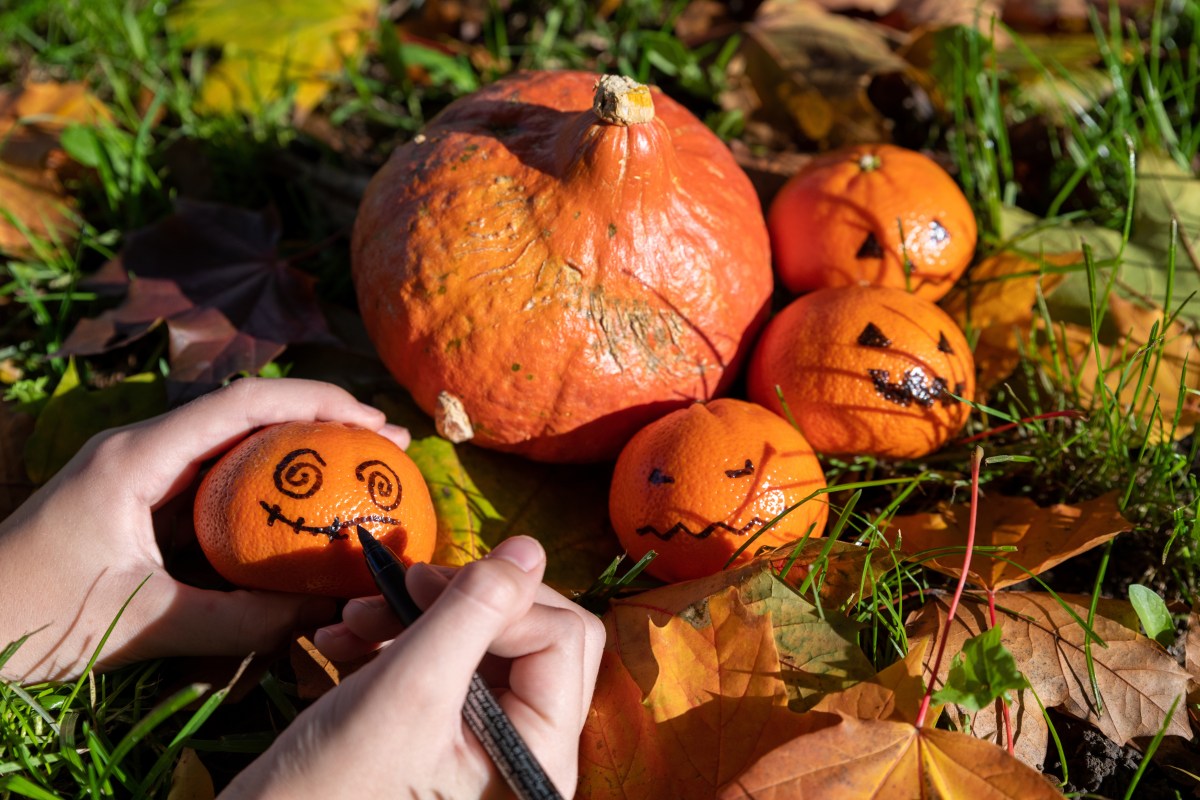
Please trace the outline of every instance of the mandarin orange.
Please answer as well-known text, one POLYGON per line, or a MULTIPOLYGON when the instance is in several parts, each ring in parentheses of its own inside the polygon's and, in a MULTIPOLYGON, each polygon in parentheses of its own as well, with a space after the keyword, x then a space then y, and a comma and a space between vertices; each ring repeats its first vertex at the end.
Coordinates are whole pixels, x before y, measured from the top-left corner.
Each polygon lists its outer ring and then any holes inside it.
POLYGON ((965 424, 970 408, 950 395, 973 400, 976 373, 970 348, 956 323, 935 304, 901 290, 883 287, 863 286, 819 290, 795 300, 768 323, 751 359, 747 382, 749 397, 781 415, 787 415, 776 387, 804 435, 818 452, 834 454, 870 454, 893 458, 917 458, 938 449, 965 424))
MULTIPOLYGON (((736 399, 720 399, 677 410, 643 428, 627 443, 616 461, 609 500, 611 522, 625 550, 635 562, 652 549, 658 554, 646 570, 655 577, 674 582, 705 576, 722 570, 736 550, 780 514, 826 486, 821 468, 805 438, 786 422, 763 407, 736 399)), ((734 563, 748 562, 762 546, 776 546, 808 535, 821 536, 827 520, 827 503, 821 494, 796 507, 755 538, 734 563)))
POLYGON ((241 587, 348 597, 378 593, 357 540, 355 527, 361 523, 407 564, 431 559, 436 539, 436 520, 429 491, 416 465, 396 444, 374 432, 337 422, 293 422, 269 426, 251 435, 225 454, 203 479, 195 501, 194 518, 197 538, 209 561, 222 576, 241 587))
POLYGON ((843 148, 815 158, 790 179, 773 200, 767 217, 777 274, 785 287, 794 293, 835 286, 870 284, 906 289, 931 301, 944 296, 969 264, 974 252, 978 230, 971 207, 954 180, 934 161, 917 152, 890 145, 872 144, 843 148))

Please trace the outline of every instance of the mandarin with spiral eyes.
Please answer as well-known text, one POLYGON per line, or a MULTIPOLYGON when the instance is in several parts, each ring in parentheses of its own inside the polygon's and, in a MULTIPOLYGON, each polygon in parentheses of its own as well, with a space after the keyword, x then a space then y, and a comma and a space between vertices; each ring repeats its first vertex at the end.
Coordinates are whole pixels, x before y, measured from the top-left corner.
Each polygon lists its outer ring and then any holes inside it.
POLYGON ((633 563, 652 550, 657 553, 646 572, 671 583, 701 577, 721 571, 740 548, 734 565, 747 562, 764 546, 777 546, 806 536, 821 537, 829 509, 823 494, 813 494, 826 487, 825 475, 804 436, 779 417, 761 406, 727 397, 673 412, 640 430, 623 449, 615 466, 608 507, 613 528, 633 563))
POLYGON ((436 536, 436 519, 428 488, 416 465, 394 442, 374 432, 337 422, 293 422, 269 426, 251 435, 225 454, 203 479, 195 501, 194 518, 197 538, 208 560, 221 575, 234 584, 248 588, 350 597, 378 593, 354 531, 361 524, 408 565, 432 558, 436 536))

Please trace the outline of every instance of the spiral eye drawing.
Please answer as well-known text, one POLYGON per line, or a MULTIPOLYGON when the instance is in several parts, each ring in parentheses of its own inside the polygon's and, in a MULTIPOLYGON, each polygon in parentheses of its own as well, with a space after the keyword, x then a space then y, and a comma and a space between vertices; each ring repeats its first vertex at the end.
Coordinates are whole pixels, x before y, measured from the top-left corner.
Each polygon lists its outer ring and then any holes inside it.
POLYGON ((275 486, 282 494, 295 499, 305 499, 315 494, 321 487, 323 479, 322 467, 326 467, 326 463, 316 450, 305 448, 295 450, 289 453, 276 465, 273 478, 275 486), (313 460, 304 460, 306 456, 311 456, 313 460))
POLYGON ((372 501, 376 506, 385 511, 390 511, 398 507, 401 501, 402 489, 398 476, 393 469, 384 462, 379 460, 370 460, 358 465, 355 470, 356 479, 366 482, 368 492, 372 501))
MULTIPOLYGON (((288 453, 275 467, 273 478, 276 489, 283 495, 298 500, 308 499, 319 491, 323 482, 323 468, 328 465, 316 450, 303 448, 288 453)), ((316 536, 326 536, 331 541, 349 539, 344 530, 364 523, 401 524, 399 520, 383 514, 369 514, 343 519, 336 515, 326 524, 311 524, 302 514, 290 519, 284 512, 281 505, 260 499, 260 505, 267 514, 266 525, 271 528, 278 520, 298 534, 307 533, 316 536)), ((384 512, 395 509, 400 504, 400 484, 395 472, 381 461, 368 461, 356 467, 356 477, 366 482, 373 503, 384 512)))

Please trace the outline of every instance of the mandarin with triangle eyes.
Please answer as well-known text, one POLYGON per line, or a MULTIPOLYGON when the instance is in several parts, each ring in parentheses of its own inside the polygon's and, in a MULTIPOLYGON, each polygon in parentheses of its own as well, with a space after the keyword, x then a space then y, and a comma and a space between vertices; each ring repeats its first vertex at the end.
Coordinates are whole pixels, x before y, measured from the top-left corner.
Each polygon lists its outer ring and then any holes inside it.
POLYGON ((917 458, 937 450, 964 426, 971 407, 955 398, 974 399, 975 365, 967 341, 954 321, 935 304, 898 289, 866 286, 824 289, 796 299, 769 322, 752 355, 747 381, 748 397, 785 417, 789 412, 816 451, 829 454, 874 455, 891 458, 917 458))
POLYGON ((918 152, 885 144, 867 144, 839 149, 816 157, 789 180, 773 200, 767 217, 776 271, 785 288, 794 293, 836 286, 870 284, 910 290, 918 296, 935 301, 945 295, 967 267, 974 253, 978 231, 972 208, 957 184, 936 162, 918 152))
POLYGON ((292 422, 263 427, 228 451, 204 477, 195 499, 194 518, 197 539, 210 563, 226 579, 241 587, 346 597, 378 593, 354 531, 361 524, 408 565, 432 558, 436 537, 436 519, 428 488, 415 463, 394 442, 372 431, 337 422, 292 422))
POLYGON ((677 410, 643 428, 627 443, 616 461, 609 497, 610 519, 618 537, 634 563, 652 549, 658 554, 646 569, 651 575, 672 583, 710 575, 724 569, 735 552, 752 539, 732 565, 746 563, 763 547, 774 547, 806 536, 822 536, 828 515, 824 495, 811 496, 827 485, 821 468, 806 439, 785 421, 760 406, 736 399, 721 399, 677 410), (786 510, 786 514, 759 535, 760 531, 786 510))

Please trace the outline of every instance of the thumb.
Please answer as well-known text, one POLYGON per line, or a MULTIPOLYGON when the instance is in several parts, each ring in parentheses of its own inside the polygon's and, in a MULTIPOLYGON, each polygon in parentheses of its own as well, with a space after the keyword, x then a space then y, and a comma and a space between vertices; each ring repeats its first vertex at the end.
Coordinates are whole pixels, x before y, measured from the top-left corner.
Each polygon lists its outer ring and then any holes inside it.
POLYGON ((545 568, 545 554, 540 544, 530 537, 518 536, 504 541, 486 558, 470 563, 457 572, 426 612, 400 639, 404 646, 387 648, 403 654, 403 659, 396 659, 396 669, 406 669, 399 662, 419 663, 431 667, 445 686, 461 687, 462 692, 444 694, 438 699, 456 714, 461 708, 469 682, 492 643, 511 625, 526 615, 532 606, 545 568))
POLYGON ((246 655, 252 651, 265 652, 281 646, 294 631, 332 621, 336 616, 336 602, 332 598, 273 592, 243 590, 225 591, 205 590, 177 583, 177 590, 171 602, 150 630, 144 632, 148 642, 153 642, 159 655, 246 655))

